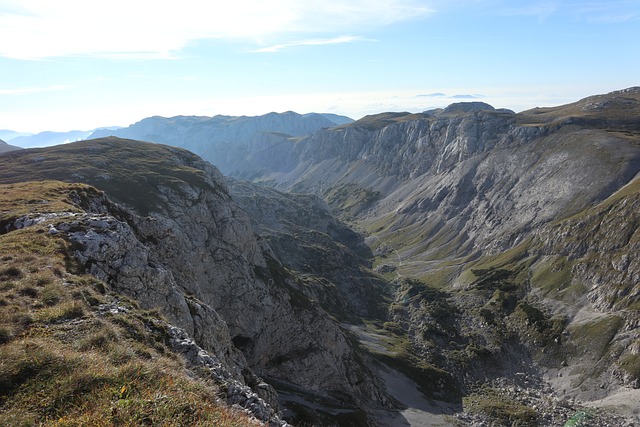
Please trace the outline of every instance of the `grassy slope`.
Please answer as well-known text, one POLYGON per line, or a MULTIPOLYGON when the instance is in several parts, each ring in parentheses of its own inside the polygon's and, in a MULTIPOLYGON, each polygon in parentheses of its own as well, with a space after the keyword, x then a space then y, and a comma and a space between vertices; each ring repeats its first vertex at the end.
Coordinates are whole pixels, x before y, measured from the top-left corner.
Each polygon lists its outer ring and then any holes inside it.
POLYGON ((570 104, 556 107, 536 108, 519 113, 517 117, 519 123, 525 125, 553 124, 557 125, 564 124, 571 124, 584 125, 594 128, 623 132, 629 131, 637 135, 640 125, 640 103, 640 90, 635 87, 628 90, 617 91, 604 95, 592 96, 570 104))
MULTIPOLYGON (((616 270, 612 262, 636 252, 639 245, 640 233, 637 226, 640 222, 640 212, 637 208, 640 198, 640 179, 636 179, 601 203, 578 214, 549 226, 547 231, 509 251, 495 256, 482 258, 466 264, 467 269, 458 277, 459 288, 473 289, 478 287, 478 280, 490 272, 504 272, 513 288, 500 294, 502 302, 511 293, 515 297, 511 316, 519 316, 525 323, 538 331, 525 331, 535 341, 551 344, 546 357, 551 363, 554 355, 564 360, 575 358, 586 353, 590 354, 599 365, 610 363, 614 337, 629 328, 623 318, 635 323, 640 313, 640 306, 637 299, 640 292, 640 285, 632 280, 634 271, 616 270), (597 321, 571 323, 570 313, 552 312, 546 306, 545 300, 558 302, 574 309, 587 304, 587 294, 593 302, 600 294, 601 305, 608 304, 597 321), (586 277, 609 278, 596 286, 586 281, 586 277), (566 327, 571 337, 567 342, 559 335, 566 327), (550 339, 557 339, 561 345, 554 349, 550 339), (589 271, 585 277, 580 273, 584 271, 589 271)), ((614 364, 620 369, 629 373, 636 381, 640 380, 639 358, 628 345, 616 348, 616 352, 625 355, 614 364)), ((497 291, 483 308, 485 314, 497 318, 509 314, 495 304, 497 291)), ((608 366, 602 366, 582 377, 585 381, 589 375, 597 375, 608 366)))
MULTIPOLYGON (((424 282, 412 281, 409 294, 401 288, 390 311, 394 322, 387 328, 411 339, 403 344, 406 351, 451 373, 486 371, 494 370, 514 355, 503 351, 516 340, 529 348, 534 360, 549 368, 560 369, 568 363, 567 372, 574 377, 573 387, 597 388, 612 372, 626 376, 627 383, 640 381, 640 359, 636 353, 638 334, 628 332, 639 316, 638 298, 640 287, 632 279, 635 270, 617 271, 612 262, 637 253, 640 221, 640 179, 635 179, 605 200, 572 216, 545 226, 543 230, 510 250, 491 256, 467 257, 434 261, 432 270, 420 277, 424 282), (600 300, 610 301, 610 308, 593 320, 572 322, 573 311, 589 303, 587 296, 603 295, 600 300), (595 276, 607 279, 596 289, 579 274, 583 271, 591 271, 595 276), (447 318, 454 309, 460 310, 454 319, 447 318)), ((488 416, 493 419, 512 418, 514 408, 499 401, 490 393, 481 392, 464 399, 465 410, 472 412, 480 406, 490 406, 488 416)), ((529 408, 519 407, 527 417, 535 413, 529 408)))
POLYGON ((185 150, 161 145, 109 137, 40 149, 22 150, 3 154, 1 160, 0 183, 9 183, 25 181, 57 180, 87 183, 104 191, 112 198, 134 208, 143 215, 162 207, 162 201, 158 193, 158 188, 163 186, 179 190, 184 184, 200 187, 207 185, 205 172, 188 164, 201 161, 197 156, 185 150))
POLYGON ((414 114, 407 112, 388 112, 386 113, 381 113, 372 115, 368 115, 354 122, 339 126, 336 128, 359 127, 372 131, 379 130, 391 124, 406 121, 431 117, 427 114, 414 114))
MULTIPOLYGON (((108 426, 161 425, 169 426, 200 425, 241 426, 256 425, 247 416, 220 404, 217 386, 188 376, 182 361, 167 346, 167 324, 157 313, 141 310, 135 302, 107 291, 104 284, 75 269, 69 244, 58 235, 48 234, 48 221, 28 228, 0 233, 0 426, 108 426)), ((0 223, 4 224, 25 214, 82 211, 68 198, 71 191, 96 192, 92 188, 82 185, 48 182, 0 185, 0 223)))

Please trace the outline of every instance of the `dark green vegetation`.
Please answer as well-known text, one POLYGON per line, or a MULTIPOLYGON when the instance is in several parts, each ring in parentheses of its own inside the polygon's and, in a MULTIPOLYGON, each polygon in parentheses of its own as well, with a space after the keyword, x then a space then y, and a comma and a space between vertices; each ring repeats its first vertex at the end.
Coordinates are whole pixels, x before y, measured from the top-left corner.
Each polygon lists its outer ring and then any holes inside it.
POLYGON ((464 399, 465 410, 472 414, 477 413, 485 416, 492 420, 494 426, 515 427, 532 427, 538 425, 538 415, 534 409, 520 403, 512 400, 493 389, 489 388, 482 388, 464 399))
POLYGON ((342 184, 328 190, 324 195, 324 199, 341 214, 346 216, 352 218, 371 207, 375 202, 379 200, 381 193, 360 187, 356 184, 342 184))
MULTIPOLYGON (((255 425, 246 415, 220 405, 218 397, 220 393, 216 385, 189 376, 182 361, 168 346, 167 323, 157 312, 142 310, 135 301, 109 291, 106 285, 79 270, 68 242, 59 236, 48 234, 48 226, 56 224, 65 215, 24 229, 8 231, 3 226, 0 238, 0 426, 128 426, 151 425, 180 426, 240 426, 255 425)), ((75 200, 83 193, 96 194, 97 189, 83 185, 43 181, 0 186, 0 223, 5 224, 25 215, 80 212, 82 208, 75 200)))

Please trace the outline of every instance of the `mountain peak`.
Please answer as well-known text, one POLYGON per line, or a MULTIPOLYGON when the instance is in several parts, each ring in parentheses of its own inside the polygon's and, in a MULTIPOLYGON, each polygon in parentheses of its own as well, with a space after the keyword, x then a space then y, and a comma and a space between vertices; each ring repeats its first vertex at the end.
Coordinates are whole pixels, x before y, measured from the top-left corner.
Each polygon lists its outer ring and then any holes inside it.
POLYGON ((448 114, 455 113, 466 113, 476 111, 483 111, 487 110, 491 111, 495 111, 495 108, 489 104, 483 102, 475 101, 470 102, 463 102, 455 103, 451 104, 445 108, 443 113, 448 114))

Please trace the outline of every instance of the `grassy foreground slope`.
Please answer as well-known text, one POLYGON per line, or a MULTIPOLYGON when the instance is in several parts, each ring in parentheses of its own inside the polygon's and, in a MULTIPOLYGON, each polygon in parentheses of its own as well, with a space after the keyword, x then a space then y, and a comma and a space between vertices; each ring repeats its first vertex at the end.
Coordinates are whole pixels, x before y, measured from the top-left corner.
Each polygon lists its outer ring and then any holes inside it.
POLYGON ((216 385, 189 375, 182 360, 168 346, 168 324, 157 312, 142 310, 134 301, 108 291, 104 283, 82 273, 75 265, 69 243, 49 230, 57 222, 82 209, 71 199, 70 194, 93 195, 98 191, 90 186, 52 181, 0 185, 0 426, 122 426, 153 425, 176 426, 248 426, 257 424, 245 414, 224 406, 218 396, 219 391, 216 385), (16 219, 42 217, 54 212, 48 219, 25 228, 9 231, 16 219))

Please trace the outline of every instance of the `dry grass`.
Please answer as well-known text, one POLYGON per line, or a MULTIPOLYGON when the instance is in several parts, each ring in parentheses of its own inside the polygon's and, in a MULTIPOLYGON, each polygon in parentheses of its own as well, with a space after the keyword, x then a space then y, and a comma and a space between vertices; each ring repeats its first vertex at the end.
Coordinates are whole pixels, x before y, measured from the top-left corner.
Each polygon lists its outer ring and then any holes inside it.
POLYGON ((90 191, 91 187, 86 186, 79 184, 75 185, 71 185, 57 181, 41 181, 37 182, 29 182, 13 184, 0 185, 0 222, 9 219, 14 219, 27 214, 58 212, 79 212, 80 210, 69 197, 70 191, 90 191))
MULTIPOLYGON (((157 189, 163 187, 182 193, 184 187, 192 187, 205 188, 211 191, 226 191, 209 181, 205 172, 199 169, 201 159, 188 151, 156 144, 109 137, 50 147, 16 151, 3 154, 2 163, 0 170, 0 183, 9 184, 23 181, 25 169, 29 171, 29 176, 34 180, 57 180, 67 182, 82 182, 106 192, 111 199, 132 207, 142 214, 167 207, 157 189)), ((31 197, 36 206, 40 198, 31 197)), ((78 187, 88 188, 80 184, 72 184, 78 187)))
MULTIPOLYGON (((47 234, 47 223, 0 234, 0 426, 130 426, 151 425, 174 426, 247 426, 256 424, 246 415, 223 405, 218 398, 218 386, 189 377, 181 360, 167 346, 167 324, 157 312, 141 310, 135 302, 108 292, 104 284, 73 269, 69 244, 60 237, 47 234), (101 304, 114 302, 127 309, 115 315, 99 308, 101 304)), ((67 197, 70 190, 87 187, 54 182, 0 185, 0 218, 14 218, 27 214, 49 212, 53 209, 78 210, 67 197), (33 200, 47 200, 47 203, 29 203, 33 200)))

